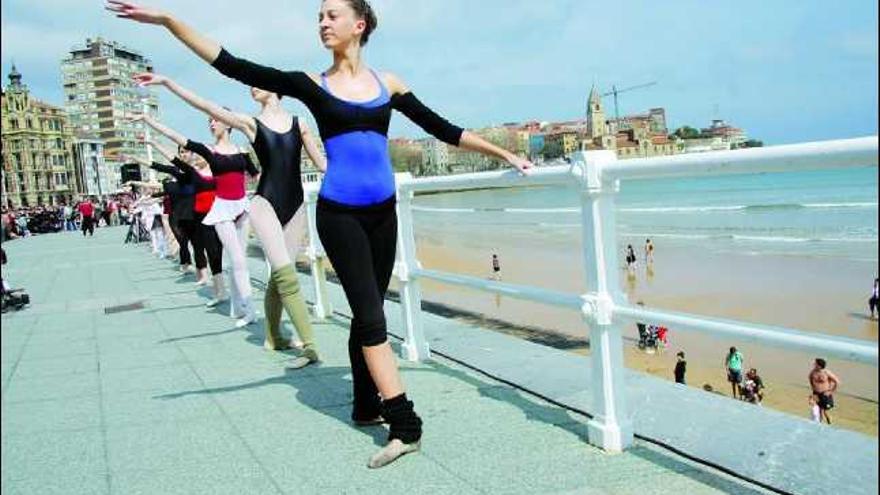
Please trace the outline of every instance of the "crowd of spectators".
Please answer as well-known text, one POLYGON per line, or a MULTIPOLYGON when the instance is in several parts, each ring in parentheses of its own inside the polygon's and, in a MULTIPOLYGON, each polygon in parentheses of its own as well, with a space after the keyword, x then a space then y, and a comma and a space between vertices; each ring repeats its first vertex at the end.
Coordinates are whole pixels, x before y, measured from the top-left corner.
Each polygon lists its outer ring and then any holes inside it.
POLYGON ((80 205, 84 203, 90 203, 93 207, 94 214, 93 223, 95 227, 118 225, 122 223, 128 223, 129 209, 135 198, 131 193, 121 193, 102 197, 84 196, 69 203, 62 203, 55 205, 44 205, 14 208, 3 205, 0 217, 0 227, 3 241, 38 234, 54 233, 65 231, 77 231, 81 229, 83 221, 80 205))

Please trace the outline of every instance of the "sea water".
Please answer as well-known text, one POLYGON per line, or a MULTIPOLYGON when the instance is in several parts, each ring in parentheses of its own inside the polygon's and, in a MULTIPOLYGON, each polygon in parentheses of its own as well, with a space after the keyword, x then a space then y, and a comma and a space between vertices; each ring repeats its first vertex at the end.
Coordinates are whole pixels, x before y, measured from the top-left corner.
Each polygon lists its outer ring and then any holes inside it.
MULTIPOLYGON (((688 244, 719 252, 819 256, 827 256, 876 262, 878 258, 878 180, 876 167, 763 174, 623 181, 616 199, 617 232, 621 243, 631 243, 639 250, 648 237, 659 247, 665 244, 688 244)), ((534 239, 558 247, 575 246, 581 234, 579 198, 575 186, 566 186, 482 190, 417 196, 414 205, 417 231, 437 230, 462 235, 496 236, 508 241, 534 239)))

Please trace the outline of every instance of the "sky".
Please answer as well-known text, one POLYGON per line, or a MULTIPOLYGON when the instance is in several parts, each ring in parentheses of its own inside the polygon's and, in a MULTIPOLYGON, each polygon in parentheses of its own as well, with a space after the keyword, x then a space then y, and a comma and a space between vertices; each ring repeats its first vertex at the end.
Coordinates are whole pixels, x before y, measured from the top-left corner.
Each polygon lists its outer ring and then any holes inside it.
MULTIPOLYGON (((568 120, 584 117, 589 90, 594 83, 603 91, 657 81, 657 85, 620 94, 621 114, 640 113, 654 107, 665 107, 670 130, 682 125, 706 127, 714 117, 723 119, 770 145, 878 134, 878 16, 876 0, 816 1, 810 0, 711 2, 699 0, 604 2, 581 0, 372 0, 380 22, 365 51, 367 64, 376 70, 394 72, 428 105, 459 126, 474 128, 507 122, 568 120)), ((73 45, 99 35, 139 50, 152 60, 156 71, 225 106, 253 114, 259 109, 244 86, 221 76, 187 50, 163 28, 118 19, 104 10, 101 0, 2 0, 2 80, 5 87, 12 60, 37 99, 62 105, 60 63, 73 45)), ((234 54, 283 69, 319 72, 328 68, 333 58, 321 45, 317 33, 318 0, 217 0, 193 2, 158 0, 147 5, 165 9, 221 43, 234 54)), ((205 118, 159 87, 162 121, 196 140, 210 139, 205 118)), ((390 137, 419 137, 425 134, 399 114, 392 119, 390 137)), ((285 98, 285 106, 299 115, 309 116, 303 105, 285 98)), ((607 114, 613 116, 613 99, 604 100, 607 114)))

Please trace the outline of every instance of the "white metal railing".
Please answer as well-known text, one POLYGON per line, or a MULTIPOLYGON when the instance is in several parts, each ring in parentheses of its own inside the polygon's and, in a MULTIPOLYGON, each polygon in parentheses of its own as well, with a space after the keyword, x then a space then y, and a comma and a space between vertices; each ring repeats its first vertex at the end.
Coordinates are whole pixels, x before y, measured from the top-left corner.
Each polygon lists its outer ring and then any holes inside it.
MULTIPOLYGON (((657 157, 618 161, 614 152, 605 150, 575 153, 572 165, 541 167, 525 178, 511 170, 438 177, 414 178, 407 174, 397 175, 398 248, 395 275, 400 283, 400 302, 406 334, 404 358, 415 361, 430 358, 430 350, 422 329, 420 279, 428 279, 580 311, 591 332, 592 378, 591 389, 596 409, 588 427, 588 438, 591 443, 610 451, 620 451, 632 444, 633 432, 622 391, 624 374, 621 327, 623 322, 650 321, 680 329, 750 341, 792 350, 809 351, 878 366, 878 349, 875 343, 805 332, 797 330, 706 317, 631 305, 619 287, 614 199, 619 189, 619 181, 629 179, 774 172, 798 170, 878 166, 878 137, 873 137, 817 142, 752 149, 657 157), (572 183, 579 185, 586 285, 591 290, 584 294, 569 294, 422 268, 417 259, 412 214, 412 198, 416 192, 432 192, 490 187, 515 187, 572 183)), ((317 184, 305 184, 309 212, 309 253, 316 290, 317 312, 320 317, 329 315, 323 258, 314 222, 317 184)))

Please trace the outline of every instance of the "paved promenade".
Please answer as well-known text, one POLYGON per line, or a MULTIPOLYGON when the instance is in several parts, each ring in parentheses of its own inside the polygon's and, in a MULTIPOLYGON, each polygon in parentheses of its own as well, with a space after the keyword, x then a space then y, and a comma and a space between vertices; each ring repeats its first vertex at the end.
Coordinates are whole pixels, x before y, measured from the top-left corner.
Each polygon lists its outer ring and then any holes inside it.
MULTIPOLYGON (((292 372, 283 366, 290 355, 263 350, 262 323, 238 330, 229 317, 204 307, 207 291, 197 292, 190 277, 180 279, 171 262, 152 259, 145 246, 122 246, 123 229, 99 229, 93 239, 74 234, 47 235, 3 244, 11 260, 2 273, 16 286, 26 287, 34 303, 28 310, 2 316, 2 494, 112 494, 489 493, 666 494, 765 493, 756 488, 643 442, 623 454, 609 455, 586 444, 584 418, 441 358, 425 364, 402 363, 403 378, 425 424, 423 450, 381 470, 367 470, 365 461, 386 439, 383 427, 355 428, 349 423, 350 385, 346 346, 348 320, 341 316, 315 326, 325 359, 322 365, 292 372), (107 314, 107 307, 142 302, 144 308, 107 314)), ((249 259, 259 301, 266 268, 260 259, 249 259)))

